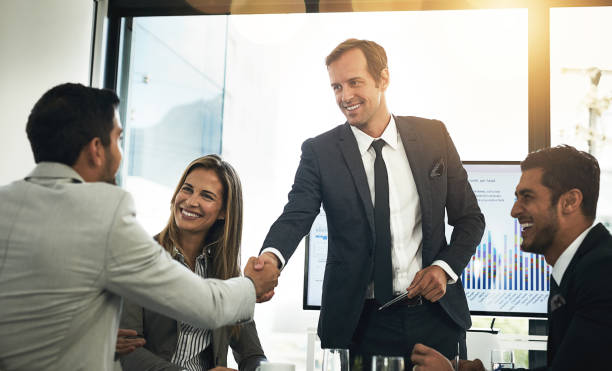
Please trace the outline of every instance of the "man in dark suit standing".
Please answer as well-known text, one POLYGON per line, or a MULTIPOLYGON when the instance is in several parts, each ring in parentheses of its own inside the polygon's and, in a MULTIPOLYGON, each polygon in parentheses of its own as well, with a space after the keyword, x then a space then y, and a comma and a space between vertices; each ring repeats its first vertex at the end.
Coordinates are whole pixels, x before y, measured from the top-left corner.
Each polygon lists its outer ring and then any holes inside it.
POLYGON ((271 262, 282 267, 308 232, 322 204, 327 216, 329 240, 318 332, 323 348, 350 348, 352 356, 363 355, 365 367, 369 366, 369 357, 375 354, 409 356, 413 345, 420 341, 437 346, 446 356, 456 356, 459 343, 465 349, 465 331, 471 324, 465 293, 458 278, 480 242, 484 227, 484 219, 450 136, 441 122, 424 118, 392 116, 387 108, 385 94, 390 80, 385 50, 373 41, 349 39, 337 46, 326 59, 330 81, 338 105, 347 119, 346 123, 303 143, 301 160, 283 213, 272 226, 264 242, 259 264, 271 262), (408 299, 381 310, 377 308, 408 289, 408 299), (454 229, 448 245, 445 236, 445 210, 454 229))
MULTIPOLYGON (((560 146, 530 153, 521 164, 522 176, 516 188, 516 201, 510 213, 521 223, 523 241, 521 247, 523 251, 544 255, 547 262, 553 266, 548 311, 549 327, 546 370, 610 370, 610 352, 612 348, 612 287, 607 282, 612 270, 612 236, 601 223, 594 224, 599 190, 600 169, 597 160, 591 155, 569 146, 560 146)), ((418 371, 435 370, 453 370, 449 361, 432 349, 421 345, 416 345, 412 357, 418 371)), ((460 361, 461 370, 485 370, 479 361, 460 361)))

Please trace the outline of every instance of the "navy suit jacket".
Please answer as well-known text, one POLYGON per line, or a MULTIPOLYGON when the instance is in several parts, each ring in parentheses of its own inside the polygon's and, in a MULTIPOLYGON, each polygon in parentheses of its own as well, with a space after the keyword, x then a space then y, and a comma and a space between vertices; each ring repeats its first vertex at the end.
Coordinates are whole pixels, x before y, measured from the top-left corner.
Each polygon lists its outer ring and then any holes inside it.
POLYGON ((597 224, 587 235, 577 251, 565 272, 559 287, 559 294, 552 298, 553 303, 549 311, 549 334, 547 348, 547 367, 540 370, 562 371, 589 370, 612 370, 612 287, 609 282, 612 272, 612 236, 602 224, 597 224))
MULTIPOLYGON (((283 213, 271 227, 262 247, 276 247, 288 261, 301 240, 308 233, 322 203, 327 217, 329 239, 318 331, 323 348, 348 348, 362 310, 368 285, 372 279, 375 240, 374 211, 363 164, 356 140, 348 122, 303 143, 300 163, 283 213)), ((429 266, 434 260, 444 260, 457 275, 461 274, 481 239, 484 228, 484 219, 450 136, 441 122, 414 117, 395 117, 397 128, 402 140, 418 191, 422 216, 423 244, 422 249, 423 267, 429 266), (448 245, 445 236, 445 209, 448 215, 449 224, 455 226, 448 245)), ((447 285, 447 292, 439 302, 452 319, 461 327, 467 329, 472 325, 462 283, 447 285)))

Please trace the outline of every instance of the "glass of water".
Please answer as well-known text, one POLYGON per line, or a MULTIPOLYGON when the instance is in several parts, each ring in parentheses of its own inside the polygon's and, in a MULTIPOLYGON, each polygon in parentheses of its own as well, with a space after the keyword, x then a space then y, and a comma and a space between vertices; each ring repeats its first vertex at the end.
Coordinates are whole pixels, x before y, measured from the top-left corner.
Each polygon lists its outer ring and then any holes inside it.
POLYGON ((397 356, 381 356, 377 355, 372 357, 372 371, 404 371, 404 358, 397 356))
POLYGON ((324 349, 324 352, 322 366, 322 371, 350 371, 349 362, 349 349, 324 349))
POLYGON ((491 367, 492 371, 501 370, 499 369, 505 368, 514 369, 514 354, 512 350, 504 349, 492 349, 491 352, 491 367))

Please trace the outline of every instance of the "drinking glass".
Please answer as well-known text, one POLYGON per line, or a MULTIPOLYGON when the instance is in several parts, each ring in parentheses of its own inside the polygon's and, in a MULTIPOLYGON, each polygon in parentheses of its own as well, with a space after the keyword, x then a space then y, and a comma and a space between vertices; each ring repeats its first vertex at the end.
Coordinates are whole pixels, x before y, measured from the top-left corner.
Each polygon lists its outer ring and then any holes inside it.
POLYGON ((323 358, 322 371, 350 371, 349 362, 349 349, 324 349, 324 354, 323 358))
POLYGON ((259 371, 295 371, 295 365, 293 364, 288 363, 270 362, 261 362, 261 364, 254 370, 259 371))
POLYGON ((512 350, 504 349, 492 349, 491 352, 491 367, 492 371, 499 370, 503 368, 507 368, 514 369, 514 354, 512 350))
POLYGON ((382 356, 378 355, 372 357, 372 371, 404 371, 404 358, 397 356, 382 356))

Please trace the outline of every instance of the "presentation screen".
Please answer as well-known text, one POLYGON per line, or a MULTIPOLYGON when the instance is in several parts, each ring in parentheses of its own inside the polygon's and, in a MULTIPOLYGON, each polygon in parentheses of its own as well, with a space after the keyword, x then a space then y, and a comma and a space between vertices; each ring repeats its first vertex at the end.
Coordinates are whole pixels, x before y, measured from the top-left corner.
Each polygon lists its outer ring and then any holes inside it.
MULTIPOLYGON (((465 161, 464 166, 468 174, 468 178, 486 220, 486 227, 481 241, 460 278, 463 283, 471 313, 478 315, 545 317, 547 312, 547 303, 549 287, 549 279, 552 269, 545 261, 543 256, 522 252, 520 248, 521 238, 519 222, 510 216, 510 211, 515 200, 514 192, 521 175, 519 162, 481 162, 465 161)), ((323 209, 315 220, 306 241, 303 309, 320 309, 321 294, 327 251, 327 225, 323 209)), ((452 227, 447 225, 446 236, 449 241, 452 231, 452 227)))

